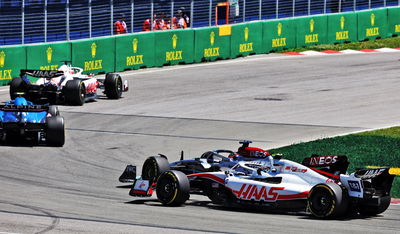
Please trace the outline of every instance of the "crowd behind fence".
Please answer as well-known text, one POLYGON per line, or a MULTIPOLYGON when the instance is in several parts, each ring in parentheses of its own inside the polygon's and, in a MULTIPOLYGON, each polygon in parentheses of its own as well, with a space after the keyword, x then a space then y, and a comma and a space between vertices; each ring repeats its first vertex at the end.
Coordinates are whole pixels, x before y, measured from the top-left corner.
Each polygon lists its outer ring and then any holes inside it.
POLYGON ((267 20, 321 14, 356 11, 381 7, 400 6, 400 0, 0 0, 0 45, 12 45, 72 40, 112 35, 116 34, 115 23, 123 18, 126 25, 127 33, 134 33, 143 31, 147 20, 150 24, 149 30, 164 30, 184 27, 174 25, 181 16, 181 14, 185 14, 186 27, 203 27, 231 23, 231 24, 257 20, 267 20), (158 20, 163 20, 165 28, 154 28, 158 20), (229 4, 229 8, 224 6, 229 4))

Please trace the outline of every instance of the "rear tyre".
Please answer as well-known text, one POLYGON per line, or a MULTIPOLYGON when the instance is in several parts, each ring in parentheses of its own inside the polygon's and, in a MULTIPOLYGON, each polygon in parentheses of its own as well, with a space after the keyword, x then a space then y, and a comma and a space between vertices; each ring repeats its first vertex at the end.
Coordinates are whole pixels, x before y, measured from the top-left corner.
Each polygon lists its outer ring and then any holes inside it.
POLYGON ((142 179, 145 180, 149 180, 151 184, 156 181, 159 176, 166 171, 170 170, 170 166, 168 161, 165 157, 157 156, 154 156, 147 158, 143 165, 142 170, 142 179))
POLYGON ((50 106, 49 105, 49 109, 48 113, 52 114, 50 115, 53 116, 59 116, 59 111, 57 106, 52 106, 54 105, 50 106))
POLYGON ((105 92, 106 96, 110 99, 119 99, 122 95, 123 90, 123 86, 122 79, 119 74, 113 73, 107 73, 104 83, 105 92))
POLYGON ((86 91, 84 83, 80 80, 76 79, 72 80, 68 80, 66 84, 63 89, 63 93, 65 98, 65 102, 68 104, 73 105, 78 105, 80 106, 84 104, 85 97, 86 95, 86 91))
POLYGON ((55 117, 51 117, 47 118, 47 129, 46 140, 48 145, 53 146, 60 147, 64 145, 65 141, 65 131, 64 118, 60 116, 53 116, 55 117))
POLYGON ((334 183, 327 183, 325 184, 318 184, 313 187, 309 193, 307 204, 308 209, 313 216, 320 218, 332 218, 341 216, 345 214, 348 208, 349 204, 349 200, 347 192, 340 186, 334 183))
POLYGON ((157 182, 156 191, 158 200, 164 205, 171 206, 178 206, 184 204, 187 199, 188 201, 190 194, 190 186, 189 181, 185 174, 179 171, 170 170, 172 171, 167 171, 161 174, 157 182))
POLYGON ((361 206, 359 210, 360 214, 368 216, 374 216, 378 214, 383 213, 388 208, 390 204, 391 198, 390 196, 385 196, 381 198, 379 206, 361 206))
MULTIPOLYGON (((13 101, 16 97, 21 96, 16 94, 18 92, 26 93, 27 89, 27 86, 25 81, 23 81, 21 77, 17 77, 13 79, 12 80, 10 84, 10 97, 13 101)), ((24 94, 23 96, 25 96, 24 94)))

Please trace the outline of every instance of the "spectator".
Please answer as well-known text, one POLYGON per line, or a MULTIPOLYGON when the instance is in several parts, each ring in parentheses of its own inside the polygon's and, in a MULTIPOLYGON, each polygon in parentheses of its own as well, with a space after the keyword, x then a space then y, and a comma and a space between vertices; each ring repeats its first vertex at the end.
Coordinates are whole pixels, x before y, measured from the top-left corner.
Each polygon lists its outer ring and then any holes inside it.
POLYGON ((155 31, 159 30, 163 30, 165 26, 165 22, 163 18, 163 13, 161 13, 157 15, 155 13, 153 25, 153 30, 155 31))
POLYGON ((187 15, 184 7, 181 7, 180 9, 182 17, 183 17, 186 23, 187 27, 190 27, 190 17, 187 15))
POLYGON ((151 20, 149 19, 147 19, 143 22, 142 31, 151 31, 151 22, 150 24, 151 20))
POLYGON ((187 25, 186 20, 184 16, 184 14, 182 10, 178 10, 177 13, 177 28, 183 28, 183 29, 187 28, 187 25))
POLYGON ((114 25, 115 30, 115 34, 123 34, 127 33, 127 26, 125 22, 125 18, 124 15, 121 15, 120 20, 116 21, 114 25))
POLYGON ((171 29, 177 29, 178 27, 178 21, 177 17, 173 17, 172 20, 171 25, 171 29))

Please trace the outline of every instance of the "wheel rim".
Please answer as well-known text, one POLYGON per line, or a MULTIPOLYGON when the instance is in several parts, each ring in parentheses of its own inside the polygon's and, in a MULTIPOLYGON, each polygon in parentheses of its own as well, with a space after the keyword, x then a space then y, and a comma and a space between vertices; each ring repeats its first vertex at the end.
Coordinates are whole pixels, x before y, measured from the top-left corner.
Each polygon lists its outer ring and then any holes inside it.
POLYGON ((168 177, 169 178, 164 178, 159 180, 157 184, 157 191, 159 198, 163 201, 167 203, 172 202, 173 199, 176 195, 177 183, 173 181, 168 177))
POLYGON ((154 180, 157 174, 158 169, 154 162, 152 163, 146 163, 146 165, 144 165, 144 169, 142 175, 143 179, 146 179, 151 181, 151 183, 153 179, 154 180))
POLYGON ((331 213, 335 203, 334 199, 330 193, 328 191, 324 190, 320 190, 317 194, 313 195, 311 199, 310 200, 310 208, 313 214, 320 217, 324 217, 329 215, 331 213))
POLYGON ((117 90, 116 90, 118 94, 118 96, 121 96, 122 92, 122 80, 119 78, 117 82, 117 87, 116 85, 117 90))
POLYGON ((85 96, 85 88, 83 84, 81 84, 80 89, 80 98, 83 103, 85 96))

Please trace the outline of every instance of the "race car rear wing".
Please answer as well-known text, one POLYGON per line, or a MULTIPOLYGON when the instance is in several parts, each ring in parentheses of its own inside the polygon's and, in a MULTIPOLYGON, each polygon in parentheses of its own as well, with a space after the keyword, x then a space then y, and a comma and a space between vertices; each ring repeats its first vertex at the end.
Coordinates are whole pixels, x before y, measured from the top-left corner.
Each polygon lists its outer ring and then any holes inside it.
POLYGON ((0 111, 11 112, 42 112, 46 111, 46 113, 49 109, 49 106, 45 105, 15 105, 11 104, 9 105, 0 105, 0 111))
POLYGON ((347 158, 348 157, 344 155, 338 156, 325 156, 313 155, 310 157, 303 158, 302 165, 312 168, 317 168, 326 172, 337 175, 338 174, 345 174, 348 168, 349 163, 347 158))
POLYGON ((370 197, 371 196, 377 193, 382 193, 379 195, 385 196, 390 195, 390 193, 395 175, 390 174, 390 168, 367 168, 365 169, 358 169, 354 174, 355 177, 360 178, 363 182, 363 187, 365 191, 365 193, 370 194, 370 197))
POLYGON ((64 75, 64 73, 63 71, 51 70, 40 70, 22 69, 24 70, 20 70, 20 76, 27 75, 38 78, 47 78, 49 79, 64 75))

